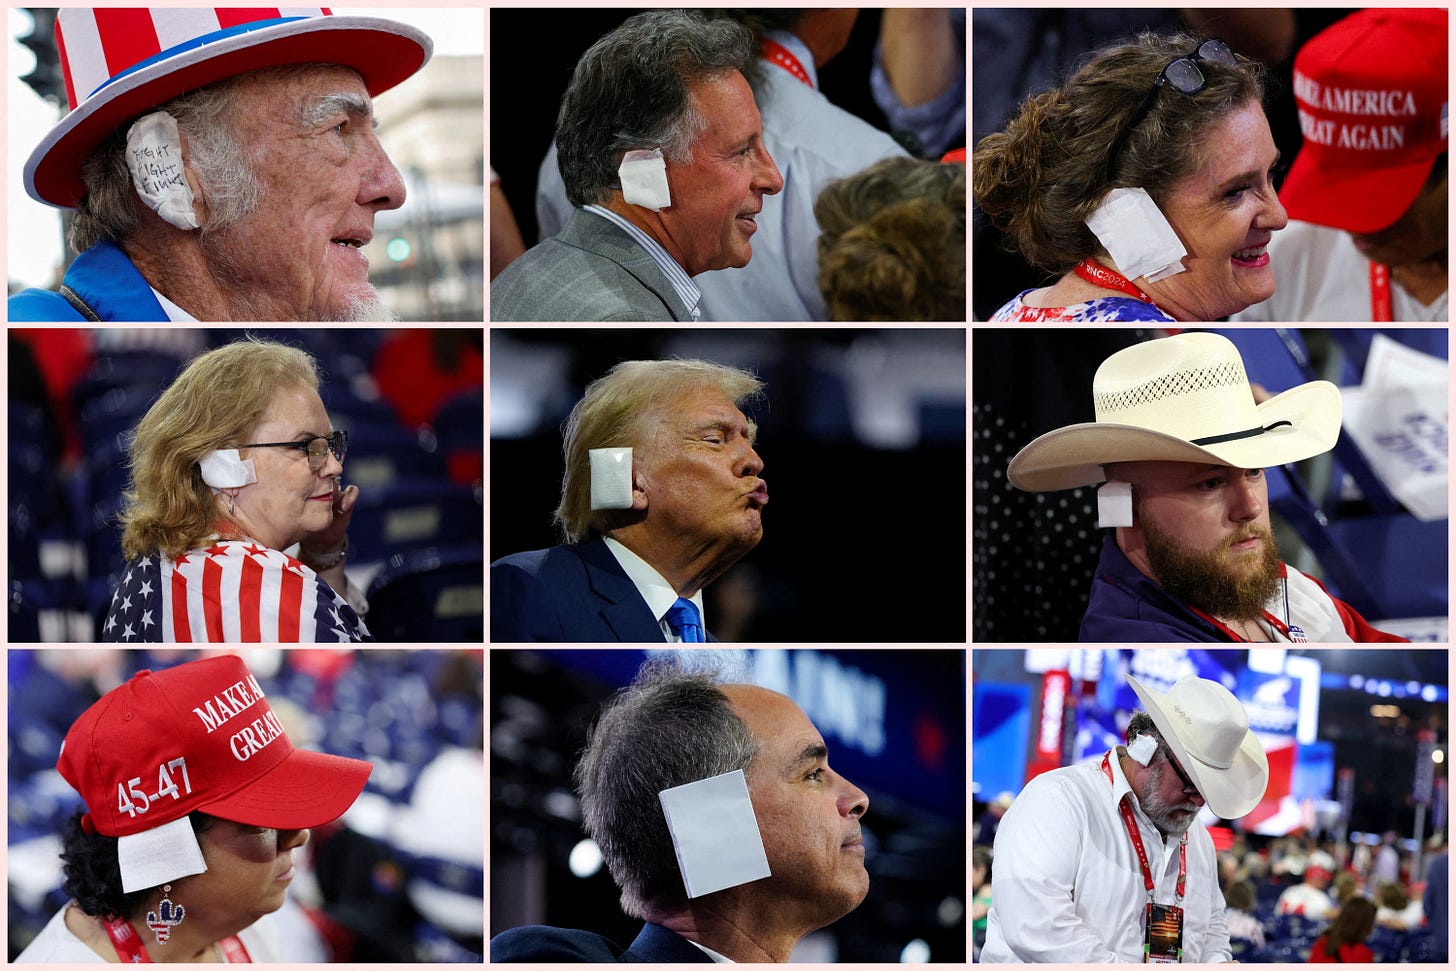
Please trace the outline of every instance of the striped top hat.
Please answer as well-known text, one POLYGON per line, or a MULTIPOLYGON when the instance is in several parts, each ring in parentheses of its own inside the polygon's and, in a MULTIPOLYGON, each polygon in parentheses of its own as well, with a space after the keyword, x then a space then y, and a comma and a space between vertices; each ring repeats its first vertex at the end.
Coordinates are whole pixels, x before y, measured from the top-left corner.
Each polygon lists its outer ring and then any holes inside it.
POLYGON ((432 40, 415 27, 382 18, 332 16, 327 8, 62 8, 56 19, 56 36, 70 109, 28 158, 24 172, 26 191, 38 201, 62 208, 76 207, 86 192, 80 174, 84 161, 104 139, 142 114, 185 93, 252 70, 306 62, 338 64, 358 70, 371 97, 394 86, 418 71, 432 54, 432 40))

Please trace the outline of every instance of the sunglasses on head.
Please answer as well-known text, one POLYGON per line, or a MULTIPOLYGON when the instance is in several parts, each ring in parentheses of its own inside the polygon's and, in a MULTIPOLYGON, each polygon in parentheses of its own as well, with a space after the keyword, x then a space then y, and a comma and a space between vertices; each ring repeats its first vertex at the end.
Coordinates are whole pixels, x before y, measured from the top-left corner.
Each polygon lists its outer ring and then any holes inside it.
POLYGON ((1183 94, 1191 96, 1202 90, 1208 84, 1197 62, 1201 60, 1233 67, 1237 66, 1236 57, 1224 41, 1216 37, 1204 41, 1190 53, 1174 59, 1165 66, 1114 143, 1108 157, 1107 181, 1115 181, 1116 163, 1128 139, 1149 113, 1159 90, 1167 84, 1183 94))
POLYGON ((297 449, 306 453, 311 472, 319 472, 325 465, 330 451, 342 465, 347 449, 347 431, 337 430, 327 436, 318 436, 301 441, 266 443, 252 443, 240 447, 247 448, 270 447, 297 449))

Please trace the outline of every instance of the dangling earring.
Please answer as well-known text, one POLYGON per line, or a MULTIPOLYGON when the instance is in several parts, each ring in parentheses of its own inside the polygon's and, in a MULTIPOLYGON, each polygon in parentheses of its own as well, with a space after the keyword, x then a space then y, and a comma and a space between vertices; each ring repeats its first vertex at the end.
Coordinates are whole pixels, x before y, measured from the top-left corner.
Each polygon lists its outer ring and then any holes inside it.
POLYGON ((236 499, 236 494, 229 492, 226 493, 229 509, 229 515, 235 515, 236 499))
POLYGON ((146 916, 146 924, 154 933, 158 945, 168 943, 172 928, 181 924, 185 916, 185 907, 174 903, 168 898, 171 888, 170 883, 163 886, 164 897, 159 903, 157 911, 149 911, 146 916))

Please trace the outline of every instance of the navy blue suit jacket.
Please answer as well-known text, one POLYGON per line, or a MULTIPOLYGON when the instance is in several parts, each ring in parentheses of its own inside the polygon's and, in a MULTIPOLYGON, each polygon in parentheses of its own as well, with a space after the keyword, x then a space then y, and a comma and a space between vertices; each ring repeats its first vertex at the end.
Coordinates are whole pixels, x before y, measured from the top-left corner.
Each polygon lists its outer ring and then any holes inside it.
POLYGON ((608 939, 592 932, 539 925, 533 925, 507 930, 490 941, 490 962, 631 963, 713 963, 708 956, 679 935, 658 925, 648 923, 625 951, 608 939))
POLYGON ((491 564, 491 616, 490 641, 496 642, 665 642, 659 622, 602 538, 595 538, 585 542, 508 555, 491 564))

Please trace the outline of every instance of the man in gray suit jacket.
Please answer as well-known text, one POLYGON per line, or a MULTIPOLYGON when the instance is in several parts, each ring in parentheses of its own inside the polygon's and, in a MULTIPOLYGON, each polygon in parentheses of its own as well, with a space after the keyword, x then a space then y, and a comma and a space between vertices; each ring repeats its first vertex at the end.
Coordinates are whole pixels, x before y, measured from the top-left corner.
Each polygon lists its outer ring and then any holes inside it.
POLYGON ((784 183, 763 142, 760 116, 743 72, 758 55, 752 32, 734 21, 711 21, 692 11, 655 10, 634 16, 592 46, 578 64, 563 100, 557 126, 559 165, 574 212, 562 232, 534 247, 507 267, 491 284, 492 321, 689 321, 697 319, 699 292, 690 277, 705 271, 747 265, 764 195, 780 192, 784 183))

